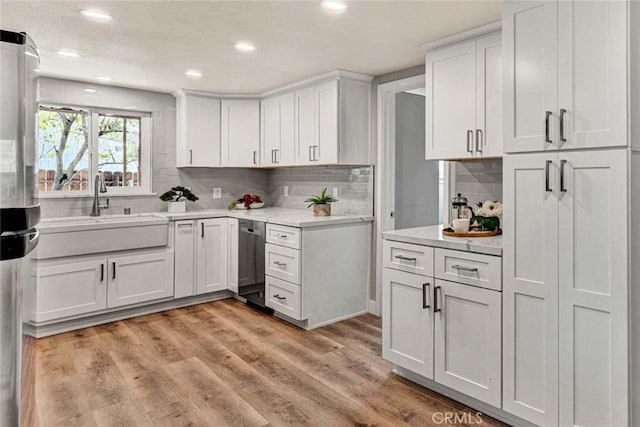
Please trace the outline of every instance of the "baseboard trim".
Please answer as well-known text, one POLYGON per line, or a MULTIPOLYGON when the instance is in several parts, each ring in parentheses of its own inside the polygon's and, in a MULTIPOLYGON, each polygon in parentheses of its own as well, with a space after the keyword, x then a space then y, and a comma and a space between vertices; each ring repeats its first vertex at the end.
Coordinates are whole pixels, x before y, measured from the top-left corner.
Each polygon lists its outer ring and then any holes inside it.
POLYGON ((126 319, 155 313, 199 304, 228 298, 233 296, 231 292, 226 290, 209 294, 169 300, 141 306, 126 308, 119 310, 96 314, 85 317, 66 320, 58 322, 41 325, 28 324, 24 326, 25 334, 40 338, 103 324, 126 319))
POLYGON ((485 403, 442 385, 438 383, 399 366, 395 365, 392 372, 397 375, 453 400, 507 424, 514 427, 536 427, 536 425, 506 412, 500 409, 485 403))

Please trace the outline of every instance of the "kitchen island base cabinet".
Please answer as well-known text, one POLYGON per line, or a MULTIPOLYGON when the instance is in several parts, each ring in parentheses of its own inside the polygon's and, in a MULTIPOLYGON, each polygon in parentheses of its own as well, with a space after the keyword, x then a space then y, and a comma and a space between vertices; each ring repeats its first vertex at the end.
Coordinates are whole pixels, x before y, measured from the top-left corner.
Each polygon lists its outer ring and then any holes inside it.
POLYGON ((291 261, 296 262, 294 274, 280 274, 276 277, 267 272, 267 292, 266 305, 275 310, 275 314, 305 329, 312 329, 352 317, 366 313, 368 309, 368 295, 371 261, 372 222, 298 228, 267 224, 267 242, 266 263, 276 262, 287 265, 274 266, 285 270, 291 261), (299 245, 299 249, 292 249, 292 241, 299 245), (295 293, 299 293, 299 309, 296 305, 298 298, 295 293), (287 259, 278 256, 278 253, 287 255, 287 259), (292 240, 288 238, 292 236, 297 236, 292 240), (284 243, 289 246, 277 246, 284 243), (279 299, 286 296, 287 300, 279 299))

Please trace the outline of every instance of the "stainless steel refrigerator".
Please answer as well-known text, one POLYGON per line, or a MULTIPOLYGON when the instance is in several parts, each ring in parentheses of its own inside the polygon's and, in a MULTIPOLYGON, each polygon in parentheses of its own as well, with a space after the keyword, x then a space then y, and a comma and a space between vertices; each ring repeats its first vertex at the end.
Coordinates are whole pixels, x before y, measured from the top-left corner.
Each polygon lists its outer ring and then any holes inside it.
POLYGON ((37 112, 36 96, 37 92, 39 59, 35 44, 26 34, 0 30, 0 426, 35 425, 34 392, 34 339, 28 335, 23 327, 23 304, 29 303, 26 299, 34 296, 35 284, 28 255, 36 247, 38 240, 37 226, 40 216, 38 192, 37 148, 36 144, 37 112))

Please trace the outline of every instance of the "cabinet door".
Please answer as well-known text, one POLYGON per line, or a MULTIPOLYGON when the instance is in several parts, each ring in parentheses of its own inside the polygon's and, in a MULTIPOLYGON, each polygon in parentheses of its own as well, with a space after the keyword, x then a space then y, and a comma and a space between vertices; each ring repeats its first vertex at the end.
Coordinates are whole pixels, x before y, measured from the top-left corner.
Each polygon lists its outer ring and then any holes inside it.
POLYGON ((228 218, 228 284, 227 289, 237 293, 239 289, 238 287, 239 281, 239 224, 238 219, 232 218, 228 218))
POLYGON ((503 153, 503 73, 502 46, 502 37, 500 32, 476 40, 476 88, 477 92, 476 99, 476 134, 474 150, 476 156, 489 157, 501 157, 503 153))
POLYGON ((312 151, 315 164, 338 164, 338 81, 335 80, 316 86, 315 91, 317 133, 315 146, 312 151))
POLYGON ((435 359, 434 377, 435 381, 496 407, 501 407, 501 293, 496 291, 436 279, 433 299, 435 335, 434 339, 435 359))
POLYGON ((196 290, 195 283, 195 268, 196 264, 195 259, 196 224, 192 219, 187 221, 176 221, 174 235, 175 259, 174 265, 175 273, 175 298, 180 298, 195 295, 196 290))
POLYGON ((503 409, 508 412, 538 425, 558 426, 558 206, 558 153, 506 155, 503 160, 504 178, 504 209, 510 214, 504 216, 503 229, 503 390, 503 409), (548 168, 549 186, 545 185, 548 168))
POLYGON ((628 3, 623 1, 586 1, 564 0, 558 2, 558 108, 566 110, 561 123, 560 148, 567 149, 594 147, 623 146, 628 145, 627 134, 627 16, 628 3))
POLYGON ((266 99, 261 102, 261 166, 277 165, 282 166, 289 166, 295 164, 295 142, 294 138, 295 134, 294 123, 295 116, 294 109, 294 94, 291 92, 277 97, 266 99))
POLYGON ((315 88, 311 87, 295 91, 295 135, 296 157, 296 164, 303 165, 313 164, 313 150, 316 144, 316 128, 317 124, 316 119, 315 88))
POLYGON ((426 160, 468 158, 473 157, 476 120, 476 41, 470 41, 427 53, 426 66, 426 160))
POLYGON ((504 129, 503 140, 505 153, 533 151, 541 151, 558 148, 557 127, 557 23, 558 1, 525 1, 507 0, 503 6, 503 45, 504 67, 504 129))
POLYGON ((158 252, 112 257, 108 259, 109 280, 108 295, 108 307, 112 308, 174 296, 173 251, 167 250, 158 252))
POLYGON ((220 166, 220 100, 206 97, 187 95, 178 101, 178 147, 177 156, 178 166, 195 167, 213 167, 220 166))
POLYGON ((559 204, 559 260, 560 296, 559 305, 560 327, 559 333, 560 353, 559 365, 560 373, 560 425, 596 426, 600 427, 628 425, 628 323, 627 319, 628 249, 627 150, 608 151, 560 153, 560 161, 564 162, 564 175, 559 204))
POLYGON ((196 285, 197 294, 201 294, 211 292, 223 290, 227 289, 228 230, 227 218, 217 218, 215 219, 205 219, 197 221, 198 234, 196 246, 197 250, 196 285))
POLYGON ((383 358, 432 380, 433 378, 433 311, 431 297, 435 279, 390 269, 384 267, 383 274, 382 314, 383 324, 383 358))
POLYGON ((102 310, 107 307, 107 278, 106 259, 74 262, 52 266, 38 267, 37 272, 35 322, 41 322, 102 310))
POLYGON ((221 165, 228 167, 236 167, 259 166, 260 108, 259 100, 240 100, 222 100, 221 125, 221 165))

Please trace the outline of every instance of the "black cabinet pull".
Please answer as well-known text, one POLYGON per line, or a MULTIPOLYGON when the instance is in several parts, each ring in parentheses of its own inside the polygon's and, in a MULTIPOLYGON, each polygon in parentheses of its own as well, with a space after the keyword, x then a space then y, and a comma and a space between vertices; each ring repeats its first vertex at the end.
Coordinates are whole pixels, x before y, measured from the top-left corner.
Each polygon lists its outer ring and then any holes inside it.
POLYGON ((112 279, 116 279, 116 263, 114 262, 112 262, 112 279))
POLYGON ((566 142, 567 141, 565 137, 564 126, 564 118, 567 111, 566 109, 560 109, 560 139, 562 142, 566 142))
POLYGON ((204 238, 205 236, 205 227, 204 223, 201 223, 201 238, 204 238))
POLYGON ((441 308, 438 303, 438 299, 439 289, 441 289, 441 286, 435 286, 434 289, 434 313, 440 312, 442 311, 441 308))
POLYGON ((422 288, 423 309, 425 309, 430 308, 430 304, 427 303, 427 292, 428 294, 427 288, 431 287, 430 286, 430 283, 423 283, 422 288))
POLYGON ((562 192, 566 192, 567 190, 565 186, 565 166, 567 162, 567 160, 563 159, 560 163, 560 191, 562 192))
POLYGON ((104 281, 104 265, 105 264, 101 263, 100 268, 100 280, 101 282, 104 281))
POLYGON ((275 297, 273 298, 275 298, 279 300, 286 300, 286 297, 283 297, 278 294, 277 294, 273 296, 275 297))
POLYGON ((552 161, 550 160, 546 160, 545 163, 545 190, 546 192, 550 192, 553 190, 550 186, 550 167, 552 163, 552 161))
POLYGON ((545 142, 548 143, 552 143, 552 141, 549 136, 550 132, 550 117, 553 113, 550 111, 545 111, 545 142))

